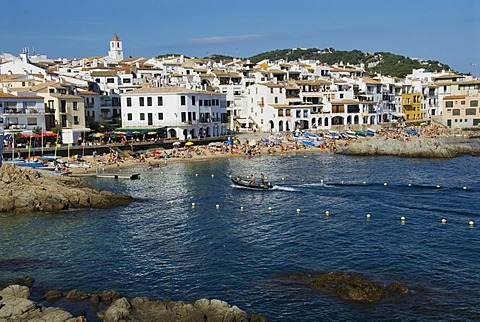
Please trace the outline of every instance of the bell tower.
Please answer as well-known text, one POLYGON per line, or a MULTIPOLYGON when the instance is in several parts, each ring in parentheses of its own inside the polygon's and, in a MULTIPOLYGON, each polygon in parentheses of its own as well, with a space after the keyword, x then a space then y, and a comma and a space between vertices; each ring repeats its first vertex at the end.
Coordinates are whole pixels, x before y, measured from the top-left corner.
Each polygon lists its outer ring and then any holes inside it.
POLYGON ((114 34, 110 42, 110 49, 108 53, 109 57, 117 61, 119 61, 123 60, 123 53, 122 42, 116 34, 114 34))

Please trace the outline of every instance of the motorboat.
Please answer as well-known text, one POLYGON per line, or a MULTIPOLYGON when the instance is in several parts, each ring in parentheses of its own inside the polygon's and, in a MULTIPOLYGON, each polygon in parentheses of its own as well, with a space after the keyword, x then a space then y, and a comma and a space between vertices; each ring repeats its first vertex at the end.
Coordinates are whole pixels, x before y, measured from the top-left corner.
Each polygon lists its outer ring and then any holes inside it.
POLYGON ((244 180, 239 177, 231 179, 234 184, 234 185, 252 189, 259 190, 267 190, 271 189, 275 186, 270 182, 265 181, 265 183, 258 182, 252 183, 249 182, 249 180, 244 180))

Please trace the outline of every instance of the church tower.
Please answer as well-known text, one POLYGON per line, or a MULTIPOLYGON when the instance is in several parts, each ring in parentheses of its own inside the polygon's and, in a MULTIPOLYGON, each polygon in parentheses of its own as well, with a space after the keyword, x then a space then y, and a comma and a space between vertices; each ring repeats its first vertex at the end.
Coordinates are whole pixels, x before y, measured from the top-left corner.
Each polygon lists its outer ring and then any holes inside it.
POLYGON ((123 60, 123 55, 122 42, 116 34, 115 33, 110 42, 110 49, 108 53, 109 57, 117 61, 119 61, 123 60))

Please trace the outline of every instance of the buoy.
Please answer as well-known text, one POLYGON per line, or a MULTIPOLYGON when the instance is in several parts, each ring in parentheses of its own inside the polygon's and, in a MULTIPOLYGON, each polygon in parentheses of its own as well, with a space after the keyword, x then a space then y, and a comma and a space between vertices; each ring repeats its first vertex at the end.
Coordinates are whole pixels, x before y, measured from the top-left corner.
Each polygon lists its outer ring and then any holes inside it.
POLYGON ((195 176, 198 176, 198 173, 196 173, 195 176))
POLYGON ((178 172, 176 172, 175 175, 178 175, 178 172))
POLYGON ((229 178, 232 178, 232 175, 229 175, 229 178))
POLYGON ((211 176, 213 179, 214 175, 214 174, 212 174, 211 176))
POLYGON ((271 211, 272 209, 272 207, 268 207, 268 210, 271 211))
POLYGON ((325 215, 328 216, 330 215, 330 212, 329 211, 325 211, 325 215))
POLYGON ((244 207, 242 206, 241 205, 240 210, 244 210, 244 207))
POLYGON ((387 183, 385 181, 384 186, 387 186, 387 183))
POLYGON ((436 185, 436 188, 439 189, 441 188, 440 185, 436 185))
POLYGON ((368 183, 365 181, 363 181, 363 184, 366 185, 368 183))
POLYGON ((300 209, 298 207, 296 210, 297 213, 300 213, 300 209))
POLYGON ((283 182, 285 179, 283 176, 282 178, 283 182))
POLYGON ((367 213, 366 216, 367 219, 370 219, 371 216, 370 213, 367 213))
POLYGON ((169 203, 172 204, 174 203, 173 200, 170 200, 169 203))
POLYGON ((325 181, 322 179, 319 181, 322 183, 325 181))
POLYGON ((405 221, 406 219, 403 215, 400 219, 401 221, 405 221))
POLYGON ((407 185, 410 187, 413 185, 409 184, 407 185))
POLYGON ((448 221, 444 218, 442 218, 441 221, 442 224, 444 224, 448 221))
POLYGON ((301 182, 304 182, 304 179, 302 177, 301 182))
POLYGON ((467 190, 467 187, 465 186, 464 185, 463 190, 467 190))
POLYGON ((475 225, 474 221, 470 220, 469 222, 469 226, 474 226, 475 225))
POLYGON ((306 158, 308 156, 305 155, 302 157, 306 158))
POLYGON ((220 206, 219 204, 216 204, 216 205, 217 210, 220 206))

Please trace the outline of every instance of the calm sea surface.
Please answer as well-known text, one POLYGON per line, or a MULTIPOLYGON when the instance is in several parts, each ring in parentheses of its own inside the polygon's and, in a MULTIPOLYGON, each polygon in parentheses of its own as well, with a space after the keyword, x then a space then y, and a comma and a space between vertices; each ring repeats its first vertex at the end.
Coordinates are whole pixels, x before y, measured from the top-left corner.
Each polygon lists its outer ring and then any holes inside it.
POLYGON ((480 158, 467 156, 451 159, 408 159, 392 157, 352 157, 325 153, 269 156, 253 159, 240 158, 169 164, 165 167, 148 171, 145 166, 130 170, 141 173, 140 181, 100 179, 91 182, 101 188, 132 195, 139 200, 127 206, 114 209, 78 211, 55 214, 2 215, 0 229, 0 280, 30 275, 36 278, 36 283, 50 289, 80 289, 88 291, 115 289, 130 298, 142 294, 155 299, 194 300, 201 298, 221 299, 250 313, 259 312, 272 321, 425 320, 480 320, 480 158), (359 304, 330 297, 304 287, 287 284, 279 280, 278 275, 302 271, 336 271, 357 272, 382 283, 401 282, 409 288, 408 294, 385 299, 381 304, 359 304), (272 191, 257 191, 232 187, 228 176, 258 174, 262 172, 278 186, 272 191), (473 227, 468 226, 470 219, 478 224, 473 227))

